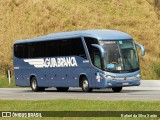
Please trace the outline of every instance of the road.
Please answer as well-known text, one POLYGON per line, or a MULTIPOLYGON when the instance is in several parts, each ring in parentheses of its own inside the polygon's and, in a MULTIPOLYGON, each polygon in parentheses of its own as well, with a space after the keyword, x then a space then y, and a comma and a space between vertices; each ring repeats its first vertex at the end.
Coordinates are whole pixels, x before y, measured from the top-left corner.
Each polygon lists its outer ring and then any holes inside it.
POLYGON ((30 88, 0 88, 0 100, 46 100, 65 99, 74 99, 93 100, 103 100, 108 101, 112 100, 113 101, 122 100, 129 101, 127 100, 140 101, 160 101, 160 89, 155 90, 155 89, 151 90, 146 87, 147 88, 135 87, 126 87, 119 93, 115 93, 111 91, 113 90, 107 89, 97 90, 93 90, 93 92, 89 93, 85 93, 79 88, 70 88, 68 92, 57 92, 55 88, 50 88, 46 90, 43 92, 32 92, 30 88))

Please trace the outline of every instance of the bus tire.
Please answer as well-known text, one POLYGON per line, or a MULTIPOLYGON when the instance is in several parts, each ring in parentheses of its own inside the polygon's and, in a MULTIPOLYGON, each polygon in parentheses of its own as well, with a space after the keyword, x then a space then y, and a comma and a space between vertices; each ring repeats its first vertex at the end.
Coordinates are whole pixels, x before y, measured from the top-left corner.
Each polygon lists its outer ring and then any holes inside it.
POLYGON ((114 87, 116 88, 112 88, 113 92, 120 92, 122 89, 122 87, 114 87))
POLYGON ((56 87, 57 91, 60 92, 67 92, 69 88, 70 87, 56 87))
POLYGON ((87 78, 85 77, 83 77, 82 80, 82 87, 81 85, 83 92, 92 92, 93 89, 91 88, 89 88, 89 83, 87 78))
POLYGON ((32 77, 31 81, 31 85, 32 91, 37 92, 38 90, 39 92, 41 88, 39 86, 38 88, 38 84, 36 78, 36 77, 32 77))

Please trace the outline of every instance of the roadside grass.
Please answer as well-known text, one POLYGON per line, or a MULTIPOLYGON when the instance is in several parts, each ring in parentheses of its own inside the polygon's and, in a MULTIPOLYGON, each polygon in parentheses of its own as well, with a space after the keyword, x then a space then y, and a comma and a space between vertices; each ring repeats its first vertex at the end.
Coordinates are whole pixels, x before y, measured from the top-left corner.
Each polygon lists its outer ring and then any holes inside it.
POLYGON ((160 61, 159 61, 152 63, 151 66, 155 72, 156 76, 159 77, 160 77, 160 61))
MULTIPOLYGON (((160 111, 160 103, 159 101, 153 102, 148 101, 144 102, 140 101, 104 101, 86 100, 47 100, 41 101, 43 100, 37 101, 30 101, 24 100, 26 101, 14 100, 0 100, 0 107, 1 105, 0 111, 160 111)), ((88 119, 100 119, 115 120, 113 119, 125 120, 130 119, 128 118, 112 117, 114 118, 108 117, 104 118, 104 117, 95 118, 91 117, 90 118, 80 117, 81 118, 75 117, 55 117, 54 119, 60 119, 67 120, 71 119, 75 120, 88 119)), ((137 120, 138 119, 143 120, 159 120, 156 118, 134 118, 137 120)), ((25 118, 23 119, 32 120, 37 120, 41 118, 38 118, 25 118)), ((18 118, 7 118, 7 120, 13 120, 18 118)), ((45 117, 47 118, 42 118, 43 119, 52 119, 54 118, 45 117)), ((6 120, 4 117, 2 120, 6 120)))
POLYGON ((5 76, 0 76, 0 88, 12 88, 16 87, 14 81, 13 76, 11 79, 11 83, 9 84, 8 78, 5 76))

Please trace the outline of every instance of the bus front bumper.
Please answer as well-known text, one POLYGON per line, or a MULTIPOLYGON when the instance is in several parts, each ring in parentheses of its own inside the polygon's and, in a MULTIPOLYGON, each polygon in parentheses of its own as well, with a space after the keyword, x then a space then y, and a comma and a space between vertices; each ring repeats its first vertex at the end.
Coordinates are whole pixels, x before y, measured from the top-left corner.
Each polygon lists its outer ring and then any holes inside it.
POLYGON ((120 87, 134 86, 139 86, 140 84, 140 78, 137 78, 133 80, 105 80, 105 87, 107 88, 120 87))

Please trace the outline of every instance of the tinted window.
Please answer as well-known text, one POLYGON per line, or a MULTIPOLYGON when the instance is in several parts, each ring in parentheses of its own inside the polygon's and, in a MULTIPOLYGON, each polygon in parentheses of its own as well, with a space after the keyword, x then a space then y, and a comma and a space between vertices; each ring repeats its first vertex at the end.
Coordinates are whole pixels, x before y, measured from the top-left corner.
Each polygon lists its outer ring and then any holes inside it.
POLYGON ((90 56, 90 57, 93 63, 94 60, 93 47, 91 44, 99 44, 97 39, 87 37, 83 38, 85 39, 85 42, 87 46, 90 56))
POLYGON ((60 42, 58 41, 47 41, 46 44, 46 52, 45 57, 59 56, 59 46, 60 42))
POLYGON ((33 53, 31 57, 32 58, 33 57, 34 58, 39 57, 43 57, 45 54, 45 42, 36 42, 32 43, 32 45, 30 47, 32 53, 33 53))
POLYGON ((71 43, 71 55, 75 56, 79 56, 85 58, 86 58, 86 56, 83 45, 81 38, 75 38, 77 39, 73 39, 71 43))
POLYGON ((101 68, 102 64, 101 63, 101 59, 99 50, 97 48, 93 48, 93 57, 92 62, 96 67, 101 68))
POLYGON ((85 42, 87 46, 89 53, 92 54, 92 45, 90 44, 98 44, 98 40, 93 38, 85 37, 84 40, 85 38, 85 42))
POLYGON ((25 44, 17 44, 19 45, 14 45, 14 55, 19 58, 23 58, 27 56, 28 55, 24 52, 26 51, 25 48, 26 50, 25 44))
POLYGON ((54 40, 50 41, 36 42, 21 44, 16 44, 14 47, 14 53, 16 57, 21 58, 30 58, 47 57, 64 56, 79 56, 85 58, 86 58, 86 56, 83 45, 81 38, 74 38, 72 39, 54 40))
POLYGON ((62 40, 58 41, 59 45, 59 56, 70 56, 71 54, 71 46, 70 45, 71 39, 67 39, 69 40, 62 40))

